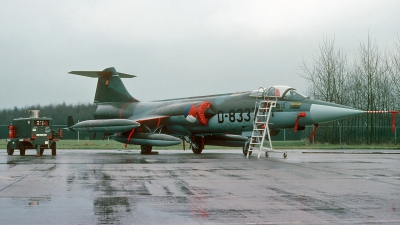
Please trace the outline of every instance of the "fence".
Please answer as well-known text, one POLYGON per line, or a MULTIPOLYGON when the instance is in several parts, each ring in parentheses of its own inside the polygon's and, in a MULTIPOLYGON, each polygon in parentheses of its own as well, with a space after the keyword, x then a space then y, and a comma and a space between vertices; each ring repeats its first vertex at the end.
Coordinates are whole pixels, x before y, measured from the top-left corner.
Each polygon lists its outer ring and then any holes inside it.
MULTIPOLYGON (((363 144, 372 143, 376 144, 385 143, 397 143, 398 139, 400 141, 397 137, 397 126, 392 134, 392 126, 348 126, 334 125, 321 124, 316 130, 314 137, 313 142, 323 143, 340 144, 363 144), (371 136, 373 137, 371 140, 371 136)), ((272 140, 276 141, 295 140, 300 140, 304 139, 309 140, 312 132, 315 126, 307 126, 303 131, 299 131, 295 133, 293 128, 287 129, 282 129, 280 133, 276 136, 272 137, 272 140)))
MULTIPOLYGON (((346 126, 322 124, 317 129, 314 138, 314 142, 338 144, 357 144, 368 143, 367 135, 373 133, 373 137, 372 143, 397 143, 398 139, 400 141, 397 137, 397 126, 394 133, 391 132, 391 126, 378 126, 374 127, 368 126, 346 126)), ((305 130, 294 132, 294 128, 282 129, 278 135, 272 137, 272 141, 287 141, 302 140, 304 139, 309 140, 311 134, 314 126, 306 126, 305 130)), ((80 139, 82 140, 86 139, 93 140, 93 133, 80 132, 76 132, 65 130, 63 130, 63 139, 76 140, 80 139)), ((8 125, 0 125, 0 139, 6 139, 8 136, 8 125)), ((53 129, 61 129, 66 127, 66 125, 53 125, 53 129)), ((102 138, 98 136, 97 139, 102 138)))

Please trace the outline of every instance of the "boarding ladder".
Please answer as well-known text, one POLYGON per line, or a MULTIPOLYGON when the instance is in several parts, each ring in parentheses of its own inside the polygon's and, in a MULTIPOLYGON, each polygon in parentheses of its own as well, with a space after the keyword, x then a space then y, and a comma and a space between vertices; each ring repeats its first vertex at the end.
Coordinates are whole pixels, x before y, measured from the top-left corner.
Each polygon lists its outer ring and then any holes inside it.
POLYGON ((268 157, 270 152, 274 152, 283 153, 283 157, 286 158, 288 153, 285 151, 274 150, 272 146, 271 137, 270 138, 269 120, 272 113, 272 109, 276 107, 277 101, 277 96, 271 95, 271 90, 266 89, 262 88, 262 95, 260 100, 256 99, 254 114, 253 125, 253 129, 251 137, 249 142, 247 154, 247 159, 254 150, 258 149, 258 158, 260 158, 261 152, 265 152, 265 156, 268 157), (264 143, 266 138, 269 145, 269 148, 264 147, 264 143))

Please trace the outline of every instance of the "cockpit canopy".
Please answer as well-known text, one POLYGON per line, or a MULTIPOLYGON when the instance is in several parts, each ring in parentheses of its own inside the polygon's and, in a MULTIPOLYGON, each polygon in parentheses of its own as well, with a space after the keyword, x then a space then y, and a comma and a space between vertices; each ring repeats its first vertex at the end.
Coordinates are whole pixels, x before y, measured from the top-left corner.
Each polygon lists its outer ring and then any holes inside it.
POLYGON ((294 101, 301 100, 306 98, 307 97, 302 94, 301 94, 294 88, 287 86, 278 85, 276 86, 272 86, 268 88, 260 88, 251 92, 250 96, 262 98, 262 97, 275 98, 286 100, 290 100, 294 101))

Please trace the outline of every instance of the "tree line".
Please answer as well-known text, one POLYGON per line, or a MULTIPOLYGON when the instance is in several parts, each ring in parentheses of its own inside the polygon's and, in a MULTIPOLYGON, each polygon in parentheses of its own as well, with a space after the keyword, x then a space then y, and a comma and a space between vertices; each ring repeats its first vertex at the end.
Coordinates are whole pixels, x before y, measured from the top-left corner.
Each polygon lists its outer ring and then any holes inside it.
MULTIPOLYGON (((365 43, 360 43, 357 53, 353 59, 349 60, 345 52, 341 49, 335 46, 334 40, 329 40, 325 38, 317 53, 314 57, 311 63, 303 62, 300 67, 302 71, 301 76, 308 81, 308 93, 311 97, 316 99, 340 104, 364 110, 399 110, 399 104, 398 97, 400 93, 400 39, 395 43, 393 47, 382 50, 379 49, 377 44, 371 41, 369 37, 365 43)), ((387 114, 366 114, 352 118, 326 124, 320 127, 315 136, 315 141, 330 143, 339 143, 339 141, 349 144, 355 144, 359 143, 374 144, 393 142, 394 136, 391 130, 391 113, 387 114)))
POLYGON ((0 110, 0 125, 8 125, 12 123, 13 119, 18 118, 26 118, 31 115, 26 111, 33 110, 40 110, 39 115, 41 117, 47 117, 52 119, 54 125, 67 125, 67 116, 73 116, 75 122, 80 121, 93 119, 96 105, 92 103, 81 103, 74 105, 64 103, 58 104, 52 104, 43 106, 41 105, 34 105, 22 107, 21 108, 15 107, 12 109, 4 109, 0 110))
MULTIPOLYGON (((335 46, 334 40, 324 39, 311 63, 303 62, 300 66, 302 72, 301 76, 308 81, 308 94, 315 99, 336 103, 364 110, 399 110, 400 82, 400 39, 390 48, 380 50, 377 44, 372 42, 368 36, 367 42, 360 44, 356 55, 350 60, 342 49, 335 46)), ((389 143, 394 141, 395 137, 391 130, 391 114, 365 114, 351 118, 320 125, 315 135, 315 141, 325 143, 359 144, 363 143, 370 144, 389 143)), ((67 123, 67 116, 73 115, 75 122, 92 119, 97 105, 90 103, 73 105, 64 103, 60 104, 53 104, 44 106, 35 105, 18 108, 0 110, 0 124, 5 125, 11 124, 13 118, 29 117, 28 110, 35 109, 40 110, 40 117, 52 117, 54 125, 63 125, 67 123)))

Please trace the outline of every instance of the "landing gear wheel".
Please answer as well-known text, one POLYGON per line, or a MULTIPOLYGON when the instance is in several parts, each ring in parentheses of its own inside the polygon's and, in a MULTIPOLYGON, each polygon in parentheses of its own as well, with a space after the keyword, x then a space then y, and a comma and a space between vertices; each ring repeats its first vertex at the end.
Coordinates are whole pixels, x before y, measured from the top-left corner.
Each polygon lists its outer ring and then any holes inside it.
POLYGON ((284 154, 283 152, 283 156, 286 160, 287 157, 287 153, 285 152, 284 154))
POLYGON ((201 154, 203 149, 204 149, 204 141, 203 137, 195 137, 193 141, 192 142, 192 150, 194 154, 201 154))
POLYGON ((267 157, 269 157, 269 153, 267 152, 265 152, 265 157, 269 158, 267 157))
POLYGON ((56 142, 52 143, 50 149, 51 147, 52 153, 52 155, 56 155, 56 142))
POLYGON ((148 145, 141 145, 141 154, 150 154, 152 150, 152 146, 148 145))
POLYGON ((25 144, 22 142, 19 143, 20 154, 21 156, 25 156, 25 152, 26 148, 25 144))
MULTIPOLYGON (((244 156, 248 157, 247 156, 247 154, 249 150, 249 141, 246 141, 243 147, 243 152, 244 156)), ((252 153, 252 152, 251 150, 249 153, 249 157, 252 153)))
POLYGON ((10 143, 8 143, 7 146, 7 154, 9 155, 13 155, 14 151, 15 150, 10 147, 10 143))

